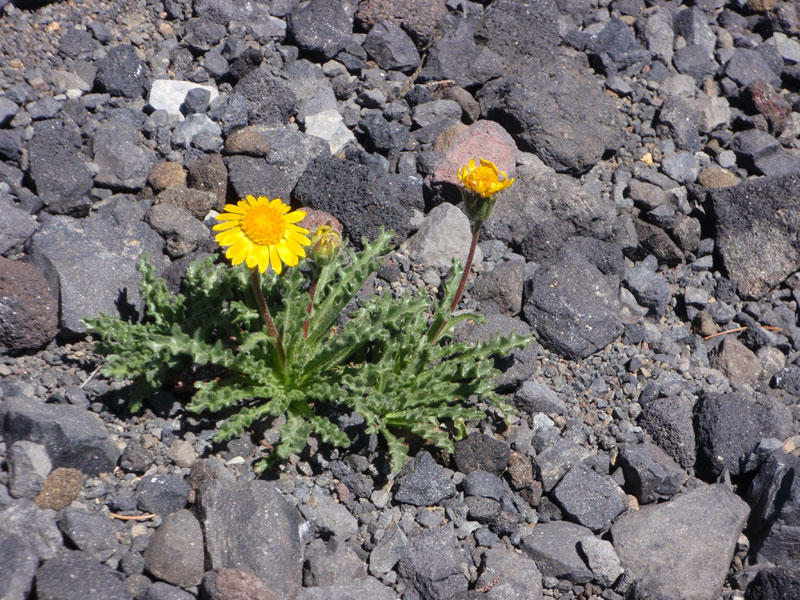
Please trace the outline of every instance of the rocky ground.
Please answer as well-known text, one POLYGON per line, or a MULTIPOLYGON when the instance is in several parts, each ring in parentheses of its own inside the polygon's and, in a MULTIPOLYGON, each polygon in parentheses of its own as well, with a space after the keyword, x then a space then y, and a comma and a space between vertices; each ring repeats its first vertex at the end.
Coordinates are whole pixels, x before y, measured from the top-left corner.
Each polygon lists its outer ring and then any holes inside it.
POLYGON ((771 600, 800 598, 800 326, 800 206, 800 21, 795 3, 778 0, 702 0, 687 6, 664 0, 447 0, 271 0, 118 0, 33 6, 0 0, 0 454, 0 596, 4 599, 392 599, 771 600), (474 155, 489 158, 516 178, 485 227, 463 307, 485 314, 486 325, 464 327, 458 337, 475 341, 494 331, 534 332, 537 343, 502 360, 501 390, 518 409, 510 427, 492 414, 474 424, 452 457, 422 448, 398 475, 389 474, 382 444, 361 432, 357 414, 340 419, 357 441, 345 452, 314 443, 275 472, 257 479, 252 467, 276 440, 276 427, 220 446, 212 443, 214 421, 186 414, 174 389, 157 393, 140 414, 127 412, 125 385, 105 379, 79 319, 104 312, 139 317, 136 260, 147 251, 175 290, 189 261, 217 251, 208 228, 224 203, 254 192, 336 214, 351 241, 392 227, 402 243, 370 285, 382 293, 438 288, 453 256, 466 256, 471 232, 456 191, 456 170, 474 155))

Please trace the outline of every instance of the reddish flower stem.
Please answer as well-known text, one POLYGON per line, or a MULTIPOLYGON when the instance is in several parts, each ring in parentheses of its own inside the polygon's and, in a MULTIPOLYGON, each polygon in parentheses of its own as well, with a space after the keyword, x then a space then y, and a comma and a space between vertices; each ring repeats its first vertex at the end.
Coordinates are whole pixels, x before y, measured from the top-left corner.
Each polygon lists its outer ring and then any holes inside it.
POLYGON ((313 282, 310 291, 310 300, 306 310, 308 317, 303 324, 303 340, 307 339, 308 332, 312 310, 313 305, 319 279, 317 277, 313 282))
POLYGON ((275 338, 277 350, 282 372, 285 370, 286 360, 285 351, 279 333, 272 318, 261 289, 260 280, 260 275, 258 269, 251 269, 251 282, 257 303, 263 319, 271 335, 275 338))
MULTIPOLYGON (((470 273, 475 251, 478 241, 481 225, 480 223, 475 224, 470 248, 460 282, 454 298, 449 310, 451 314, 455 311, 462 296, 468 278, 470 273)), ((445 319, 433 339, 437 339, 443 330, 447 323, 445 319)))

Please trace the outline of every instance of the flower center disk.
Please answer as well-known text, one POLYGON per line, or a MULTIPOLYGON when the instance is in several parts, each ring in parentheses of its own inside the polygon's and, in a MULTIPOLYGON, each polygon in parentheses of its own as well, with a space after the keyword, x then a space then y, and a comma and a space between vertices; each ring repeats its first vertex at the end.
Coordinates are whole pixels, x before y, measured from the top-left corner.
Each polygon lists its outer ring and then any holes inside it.
POLYGON ((263 205, 250 208, 241 219, 241 228, 244 233, 253 243, 264 246, 268 246, 277 244, 283 239, 287 232, 287 224, 283 214, 279 208, 274 208, 268 205, 263 205))

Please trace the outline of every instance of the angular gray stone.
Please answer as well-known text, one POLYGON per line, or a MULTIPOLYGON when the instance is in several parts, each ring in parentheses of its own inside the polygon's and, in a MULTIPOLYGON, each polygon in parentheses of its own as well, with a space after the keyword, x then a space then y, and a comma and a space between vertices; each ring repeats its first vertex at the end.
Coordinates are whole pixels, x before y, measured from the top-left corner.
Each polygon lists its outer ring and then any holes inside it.
POLYGON ((672 295, 668 284, 664 276, 642 266, 636 266, 626 270, 625 275, 626 286, 633 294, 638 304, 647 307, 650 313, 659 318, 664 316, 672 295))
POLYGON ((710 480, 716 479, 724 470, 735 476, 741 473, 740 457, 754 449, 762 438, 772 437, 782 439, 791 435, 792 421, 785 406, 779 401, 768 396, 757 396, 753 398, 750 394, 738 393, 727 393, 723 394, 704 394, 698 401, 695 407, 695 433, 697 444, 697 472, 710 480))
POLYGON ((139 134, 137 128, 131 124, 114 121, 110 121, 100 126, 92 136, 92 146, 94 161, 98 166, 98 171, 95 177, 95 184, 104 187, 120 191, 130 191, 137 192, 145 186, 150 169, 150 161, 148 156, 139 144, 139 134))
POLYGON ((446 600, 456 594, 467 590, 468 583, 465 573, 469 558, 459 545, 451 524, 442 528, 423 530, 408 536, 409 543, 397 566, 397 573, 424 598, 432 600, 446 600))
POLYGON ((39 492, 45 479, 52 469, 52 464, 43 445, 25 440, 21 440, 14 443, 9 447, 6 459, 8 467, 8 491, 12 497, 33 499, 39 492))
POLYGON ((374 24, 363 43, 364 48, 372 59, 384 70, 398 70, 402 72, 410 72, 417 68, 420 62, 420 55, 410 37, 397 25, 389 21, 374 24))
POLYGON ((317 58, 326 60, 332 58, 349 43, 353 25, 352 17, 347 14, 343 5, 337 0, 312 0, 305 4, 297 4, 288 17, 287 31, 301 49, 317 58))
POLYGON ((746 498, 752 509, 749 526, 752 531, 751 535, 757 563, 771 563, 781 565, 797 564, 800 559, 800 458, 778 451, 768 457, 760 467, 748 489, 746 498))
POLYGON ((437 504, 442 500, 453 496, 456 491, 455 486, 441 466, 437 464, 427 451, 422 451, 413 459, 406 464, 396 480, 394 498, 396 502, 411 504, 417 506, 429 506, 437 504))
POLYGON ((5 256, 16 250, 21 248, 37 230, 38 224, 35 218, 27 212, 18 207, 6 200, 0 198, 0 255, 5 256))
MULTIPOLYGON (((462 266, 465 264, 472 238, 470 223, 468 217, 457 207, 451 204, 443 203, 431 210, 426 217, 418 231, 406 241, 409 255, 413 260, 424 266, 439 268, 449 268, 454 258, 460 259, 462 266)), ((476 247, 474 263, 479 263, 482 258, 482 252, 476 247)))
POLYGON ((154 513, 164 517, 184 507, 187 503, 191 488, 181 475, 174 473, 165 473, 145 477, 138 482, 136 489, 136 496, 138 505, 141 510, 154 513))
POLYGON ((290 597, 296 594, 301 585, 302 577, 302 544, 300 538, 301 519, 299 513, 281 495, 272 483, 260 480, 245 482, 226 482, 213 480, 204 484, 200 491, 199 507, 199 517, 204 529, 209 565, 211 569, 241 567, 251 571, 282 597, 290 597))
POLYGON ((315 587, 330 586, 350 583, 363 579, 367 576, 367 567, 363 560, 350 548, 342 542, 334 538, 326 542, 318 538, 305 548, 304 555, 303 582, 305 587, 315 587))
POLYGON ((408 539, 402 529, 397 525, 392 525, 376 545, 374 549, 370 552, 369 561, 369 573, 376 577, 380 577, 389 572, 403 555, 408 544, 408 539))
POLYGON ((567 410, 567 406, 565 402, 558 397, 558 395, 545 385, 536 382, 532 380, 529 380, 524 382, 514 395, 513 399, 515 406, 532 415, 541 412, 549 414, 566 414, 567 410))
POLYGON ((730 78, 743 87, 747 86, 757 80, 765 80, 776 88, 780 87, 780 76, 772 70, 758 50, 747 48, 736 48, 733 54, 724 66, 723 71, 724 75, 730 78))
POLYGON ((716 235, 716 247, 729 278, 736 283, 739 293, 748 298, 759 298, 800 268, 800 252, 795 243, 795 233, 800 227, 800 211, 795 200, 800 192, 800 174, 774 178, 763 178, 728 188, 713 190, 711 194, 716 235))
POLYGON ((101 596, 108 600, 133 600, 125 584, 123 575, 100 563, 84 552, 65 550, 48 560, 37 570, 35 587, 38 600, 81 600, 101 596))
POLYGON ((571 62, 554 60, 518 77, 506 75, 487 83, 478 94, 482 118, 499 121, 515 139, 522 150, 533 152, 539 156, 544 163, 558 171, 578 174, 587 171, 602 158, 606 151, 618 149, 622 142, 621 118, 614 101, 605 94, 592 75, 571 62))
POLYGON ((478 588, 489 588, 484 597, 488 600, 542 600, 542 576, 534 561, 524 555, 503 547, 488 549, 483 555, 480 575, 476 583, 478 588))
POLYGON ((579 464, 572 467, 561 479, 552 492, 552 497, 561 507, 567 517, 595 531, 606 529, 617 516, 627 509, 628 505, 627 497, 622 489, 609 477, 601 475, 588 467, 579 464))
POLYGON ((566 580, 576 584, 586 583, 593 579, 592 571, 588 567, 579 553, 578 546, 581 540, 593 535, 590 529, 577 524, 561 521, 553 521, 546 523, 540 523, 535 526, 532 534, 522 539, 522 550, 533 559, 542 575, 566 580))
POLYGON ((452 100, 433 100, 433 101, 422 103, 414 107, 412 114, 412 120, 417 126, 422 127, 436 124, 444 121, 450 123, 455 123, 461 121, 462 108, 458 103, 452 100))
POLYGON ((625 476, 625 487, 628 492, 634 495, 641 504, 668 499, 676 494, 687 477, 686 473, 674 460, 655 444, 647 442, 640 444, 621 444, 618 462, 625 476))
POLYGON ((564 438, 558 440, 550 446, 538 453, 535 459, 535 463, 542 481, 543 489, 548 492, 555 486, 568 470, 589 458, 589 453, 582 447, 568 439, 564 438))
POLYGON ((93 175, 88 165, 88 158, 81 153, 82 141, 79 133, 65 127, 61 121, 56 119, 49 119, 33 123, 33 136, 29 143, 29 166, 28 175, 32 181, 37 195, 49 198, 55 196, 62 199, 80 199, 92 188, 93 175))
POLYGON ((98 511, 91 512, 82 508, 72 508, 68 507, 59 513, 59 528, 72 543, 77 548, 100 562, 105 561, 121 548, 115 537, 123 528, 122 524, 118 521, 114 520, 108 515, 98 511))
POLYGON ((580 540, 579 545, 579 550, 583 555, 595 578, 600 584, 607 587, 612 586, 623 570, 621 566, 619 558, 610 542, 593 537, 587 537, 580 540))
POLYGON ((56 216, 45 219, 40 230, 34 235, 30 249, 34 262, 48 266, 58 276, 61 304, 61 326, 64 334, 80 334, 86 331, 80 319, 97 317, 102 313, 116 315, 123 311, 132 311, 141 301, 138 293, 140 277, 136 265, 141 255, 146 252, 158 272, 164 263, 161 237, 141 220, 145 213, 139 202, 121 196, 86 218, 76 219, 65 216, 56 216))
POLYGON ((107 92, 114 96, 123 96, 131 99, 139 97, 143 94, 146 81, 147 70, 145 66, 137 57, 134 47, 128 44, 121 44, 108 49, 105 57, 98 61, 95 83, 100 91, 107 92))
POLYGON ((480 302, 480 312, 484 314, 495 312, 510 316, 518 315, 521 311, 524 279, 525 261, 521 259, 516 259, 505 262, 495 264, 491 270, 482 272, 478 277, 473 286, 471 292, 472 297, 480 302))
POLYGON ((569 360, 582 360, 616 340, 623 332, 617 288, 597 268, 575 252, 567 250, 559 253, 539 267, 527 284, 529 292, 523 308, 525 318, 535 330, 543 346, 569 360))
POLYGON ((165 516, 162 524, 154 531, 144 555, 145 564, 148 571, 156 577, 175 585, 186 588, 200 584, 204 574, 204 555, 203 536, 200 524, 192 513, 184 508, 165 516))
POLYGON ((498 476, 503 473, 508 465, 510 454, 510 448, 507 442, 495 438, 478 432, 472 432, 465 438, 455 443, 454 458, 458 469, 461 473, 468 474, 479 469, 498 476))
POLYGON ((307 501, 299 506, 300 512, 310 524, 315 537, 327 539, 335 539, 340 542, 344 542, 358 533, 358 521, 343 504, 335 502, 331 496, 315 488, 307 501))
POLYGON ((170 203, 157 203, 150 208, 144 217, 148 224, 165 239, 165 249, 172 259, 179 258, 195 250, 210 238, 210 232, 208 227, 198 220, 186 209, 170 203))
POLYGON ((76 406, 60 404, 46 404, 29 398, 8 398, 0 407, 0 434, 4 435, 6 442, 10 445, 19 440, 25 440, 41 444, 46 448, 53 467, 73 467, 93 476, 103 472, 112 472, 121 453, 103 423, 97 415, 76 406))
POLYGON ((745 502, 740 499, 722 483, 698 488, 662 504, 646 506, 622 516, 612 527, 613 544, 625 569, 630 571, 636 583, 637 597, 646 600, 658 598, 681 598, 687 600, 704 600, 717 597, 721 592, 736 545, 737 540, 744 526, 749 510, 745 502))
POLYGON ((687 398, 676 396, 668 396, 653 400, 644 404, 638 421, 644 430, 651 435, 655 443, 683 468, 688 468, 694 465, 696 460, 696 444, 693 423, 693 402, 687 398))
POLYGON ((700 118, 687 101, 678 97, 670 96, 665 101, 659 113, 656 130, 660 135, 671 138, 679 149, 694 152, 700 149, 700 140, 699 136, 700 118))
POLYGON ((326 586, 301 588, 295 600, 355 600, 367 598, 377 600, 395 600, 396 594, 392 588, 388 587, 375 578, 368 577, 354 581, 326 586))
POLYGON ((28 597, 33 583, 34 576, 39 565, 39 557, 21 536, 4 531, 0 524, 0 597, 9 600, 23 600, 28 597))
POLYGON ((650 54, 637 40, 631 27, 617 18, 611 18, 601 30, 586 36, 586 50, 593 65, 598 66, 600 71, 610 75, 627 68, 637 63, 649 62, 650 54))
POLYGON ((0 532, 21 538, 24 544, 28 546, 39 559, 47 560, 54 557, 63 547, 63 537, 56 524, 54 511, 41 509, 31 501, 26 499, 21 499, 0 508, 0 532))

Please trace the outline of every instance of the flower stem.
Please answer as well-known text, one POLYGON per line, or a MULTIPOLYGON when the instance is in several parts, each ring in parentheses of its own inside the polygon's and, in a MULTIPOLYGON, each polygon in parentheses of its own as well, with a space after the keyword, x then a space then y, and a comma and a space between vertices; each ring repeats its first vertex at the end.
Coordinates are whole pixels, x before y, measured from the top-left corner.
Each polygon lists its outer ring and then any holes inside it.
POLYGON ((260 275, 258 269, 251 269, 251 281, 256 300, 263 319, 270 333, 275 339, 281 370, 285 372, 286 361, 286 357, 284 348, 278 331, 272 318, 261 289, 260 280, 260 275))
MULTIPOLYGON (((471 268, 474 257, 475 250, 477 245, 482 222, 476 222, 473 227, 473 234, 470 248, 460 282, 452 303, 451 302, 450 311, 451 315, 455 311, 462 296, 471 268)), ((447 323, 446 319, 440 326, 433 339, 436 340, 443 330, 447 323)))
POLYGON ((319 279, 317 276, 314 280, 310 289, 310 300, 307 307, 306 311, 308 316, 303 325, 303 340, 307 339, 310 322, 311 314, 318 283, 319 279))

